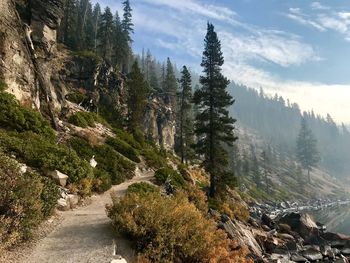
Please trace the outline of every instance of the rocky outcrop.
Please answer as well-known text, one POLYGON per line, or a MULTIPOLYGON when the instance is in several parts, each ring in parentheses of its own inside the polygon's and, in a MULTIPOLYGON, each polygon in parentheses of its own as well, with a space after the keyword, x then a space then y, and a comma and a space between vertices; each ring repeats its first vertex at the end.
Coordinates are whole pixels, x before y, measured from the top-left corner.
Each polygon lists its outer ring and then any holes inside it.
POLYGON ((349 262, 347 257, 350 257, 350 237, 337 233, 325 232, 321 229, 317 228, 317 224, 313 220, 308 214, 291 213, 285 215, 280 219, 271 219, 268 215, 263 215, 259 222, 250 217, 247 223, 240 222, 230 218, 226 215, 220 215, 216 210, 210 210, 209 215, 214 219, 219 221, 218 227, 224 230, 229 237, 239 242, 240 245, 246 246, 250 251, 249 257, 255 262, 286 262, 290 263, 295 262, 349 262), (263 226, 267 227, 266 230, 263 226))
MULTIPOLYGON (((65 117, 66 109, 70 106, 65 97, 68 93, 79 91, 89 94, 89 106, 87 110, 97 111, 99 104, 105 106, 108 110, 113 109, 124 118, 128 115, 126 106, 127 92, 125 85, 126 77, 116 69, 92 54, 85 52, 77 54, 72 54, 64 50, 57 50, 57 32, 63 13, 63 0, 1 0, 0 5, 0 76, 8 85, 7 91, 15 95, 21 104, 40 110, 43 114, 50 118, 54 127, 59 128, 57 118, 65 117)), ((171 108, 166 104, 162 98, 155 98, 148 103, 143 125, 146 134, 157 143, 167 149, 172 149, 174 145, 175 123, 174 115, 171 108)))
POLYGON ((173 110, 170 105, 166 103, 162 98, 155 97, 148 103, 143 124, 146 136, 150 139, 154 141, 159 145, 163 147, 168 150, 172 150, 174 146, 175 140, 175 116, 173 110))

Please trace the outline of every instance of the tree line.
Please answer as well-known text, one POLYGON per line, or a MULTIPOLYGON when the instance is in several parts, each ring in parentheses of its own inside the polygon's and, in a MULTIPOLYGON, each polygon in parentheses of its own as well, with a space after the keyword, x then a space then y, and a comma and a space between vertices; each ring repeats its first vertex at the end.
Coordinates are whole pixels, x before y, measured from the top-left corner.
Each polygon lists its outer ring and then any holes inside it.
POLYGON ((305 122, 308 133, 311 133, 312 148, 316 148, 316 155, 310 159, 316 159, 319 166, 325 169, 334 176, 340 178, 346 176, 349 169, 350 157, 350 134, 348 128, 343 124, 337 125, 330 115, 323 117, 314 113, 313 111, 306 112, 302 112, 298 104, 289 101, 278 95, 272 96, 267 95, 262 89, 259 91, 245 87, 245 86, 232 83, 230 87, 230 92, 236 99, 235 107, 231 108, 231 113, 235 116, 243 126, 248 127, 258 132, 267 144, 278 151, 281 159, 290 156, 299 161, 301 155, 298 151, 297 142, 302 126, 302 122, 305 122))

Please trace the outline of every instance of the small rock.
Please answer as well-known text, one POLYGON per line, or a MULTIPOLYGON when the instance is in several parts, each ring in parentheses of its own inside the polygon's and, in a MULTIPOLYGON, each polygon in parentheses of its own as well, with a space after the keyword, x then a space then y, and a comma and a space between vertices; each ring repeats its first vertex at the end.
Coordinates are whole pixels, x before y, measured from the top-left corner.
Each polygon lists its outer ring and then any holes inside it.
POLYGON ((57 170, 53 171, 51 171, 47 172, 47 175, 54 179, 57 183, 63 187, 66 186, 67 181, 68 177, 68 176, 64 174, 57 170))
POLYGON ((91 167, 94 168, 96 167, 98 163, 97 162, 94 158, 96 156, 94 156, 90 159, 90 163, 89 161, 91 167))
POLYGON ((291 256, 291 260, 295 262, 307 262, 308 260, 304 257, 296 253, 293 253, 291 256))
POLYGON ((271 230, 267 225, 262 225, 262 229, 267 232, 271 230))
POLYGON ((70 209, 70 205, 67 199, 61 198, 59 200, 58 198, 57 204, 57 208, 62 211, 66 211, 70 209))
POLYGON ((28 168, 26 164, 21 164, 20 163, 19 168, 21 174, 25 174, 26 173, 28 168))
POLYGON ((79 201, 79 197, 77 195, 69 194, 68 195, 68 199, 70 204, 70 208, 74 208, 78 205, 79 201))
POLYGON ((288 240, 289 241, 294 240, 294 237, 291 235, 284 233, 280 234, 279 233, 279 237, 283 240, 288 240))

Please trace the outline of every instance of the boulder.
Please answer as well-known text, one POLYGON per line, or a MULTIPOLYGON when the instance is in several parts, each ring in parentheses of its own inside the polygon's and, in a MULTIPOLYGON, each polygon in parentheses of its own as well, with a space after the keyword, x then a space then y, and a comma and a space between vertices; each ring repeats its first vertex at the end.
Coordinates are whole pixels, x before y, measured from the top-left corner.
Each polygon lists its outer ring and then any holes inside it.
POLYGON ((280 224, 279 223, 278 228, 281 233, 285 233, 289 234, 291 231, 291 227, 289 225, 285 224, 280 224))
POLYGON ((57 170, 53 170, 55 171, 51 171, 47 172, 47 175, 55 180, 57 184, 58 184, 63 187, 66 186, 67 182, 67 180, 69 177, 65 174, 64 174, 57 170))
POLYGON ((293 231, 297 232, 302 238, 307 239, 314 237, 319 235, 319 231, 317 226, 313 219, 312 219, 310 215, 306 214, 295 213, 293 212, 282 217, 279 221, 280 224, 285 224, 289 225, 292 230, 293 231))
POLYGON ((329 242, 332 247, 342 248, 349 245, 350 243, 350 237, 339 233, 325 232, 326 233, 321 233, 321 238, 322 238, 328 242, 329 242))
POLYGON ((322 254, 316 249, 311 247, 306 250, 302 252, 302 256, 309 260, 310 261, 315 261, 322 260, 323 258, 322 254))
POLYGON ((328 252, 331 251, 332 251, 332 250, 331 246, 327 245, 323 245, 321 246, 320 247, 320 251, 323 256, 327 256, 328 252))
POLYGON ((278 237, 285 241, 289 241, 293 240, 293 241, 295 240, 293 236, 289 234, 283 233, 282 234, 278 234, 278 237))
POLYGON ((223 229, 228 235, 231 239, 237 240, 239 244, 243 246, 247 246, 251 252, 253 254, 259 258, 262 258, 262 250, 254 236, 254 234, 251 229, 245 225, 241 222, 234 220, 229 220, 224 223, 222 222, 219 224, 219 228, 223 229))
POLYGON ((290 259, 295 262, 307 262, 308 260, 304 257, 296 253, 292 253, 291 257, 290 259))

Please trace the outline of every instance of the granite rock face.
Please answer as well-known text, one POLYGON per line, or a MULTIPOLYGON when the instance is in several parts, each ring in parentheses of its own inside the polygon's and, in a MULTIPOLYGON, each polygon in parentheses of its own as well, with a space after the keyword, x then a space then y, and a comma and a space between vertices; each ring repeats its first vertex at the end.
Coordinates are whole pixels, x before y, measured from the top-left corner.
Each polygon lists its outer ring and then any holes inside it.
MULTIPOLYGON (((86 110, 98 111, 97 105, 104 105, 108 108, 113 107, 124 119, 127 115, 126 101, 128 96, 126 86, 127 77, 116 68, 90 54, 73 55, 65 50, 57 50, 57 31, 63 15, 64 5, 64 0, 0 0, 0 79, 4 80, 8 86, 7 92, 14 94, 21 104, 38 110, 51 119, 54 126, 58 127, 59 118, 64 118, 67 105, 66 94, 79 91, 90 95, 92 107, 86 110)), ((174 145, 175 129, 175 117, 170 105, 165 102, 162 97, 156 97, 149 100, 143 123, 144 132, 151 139, 168 150, 172 150, 174 145)))

